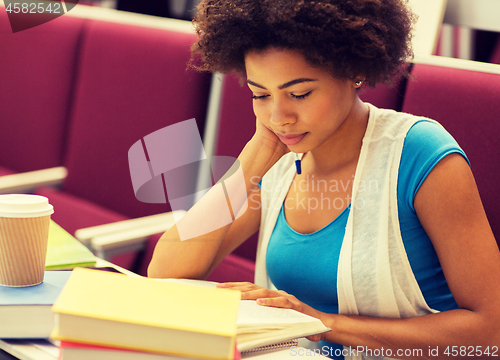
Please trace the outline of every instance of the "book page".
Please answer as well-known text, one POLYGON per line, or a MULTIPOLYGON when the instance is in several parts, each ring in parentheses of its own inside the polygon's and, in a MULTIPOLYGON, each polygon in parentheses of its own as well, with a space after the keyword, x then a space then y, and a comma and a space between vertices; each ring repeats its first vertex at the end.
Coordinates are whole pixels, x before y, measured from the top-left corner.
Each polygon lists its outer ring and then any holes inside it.
MULTIPOLYGON (((291 309, 288 309, 264 306, 257 304, 255 300, 240 300, 238 310, 236 323, 237 325, 237 334, 236 341, 238 350, 244 352, 262 346, 277 344, 281 344, 290 340, 314 334, 325 332, 330 330, 318 319, 291 309)), ((215 288, 217 283, 203 280, 177 279, 157 279, 163 281, 205 287, 210 287, 215 288)))
POLYGON ((96 258, 92 252, 84 245, 51 219, 49 229, 49 233, 45 266, 45 270, 52 270, 71 269, 77 266, 92 266, 96 264, 96 258))
MULTIPOLYGON (((279 325, 318 322, 320 320, 310 316, 291 309, 287 309, 263 306, 257 304, 255 300, 241 300, 238 311, 237 322, 238 328, 259 326, 270 324, 277 326, 279 325)), ((154 279, 156 280, 198 286, 215 288, 217 283, 203 280, 181 279, 154 279)))
POLYGON ((259 305, 253 300, 241 300, 238 311, 237 324, 238 327, 247 326, 271 324, 275 325, 284 324, 292 324, 314 322, 320 321, 320 320, 310 316, 291 309, 276 308, 259 305))
POLYGON ((216 286, 217 282, 208 281, 204 280, 186 279, 180 279, 169 278, 165 279, 154 279, 152 280, 174 283, 190 285, 204 287, 212 288, 216 288, 216 286))

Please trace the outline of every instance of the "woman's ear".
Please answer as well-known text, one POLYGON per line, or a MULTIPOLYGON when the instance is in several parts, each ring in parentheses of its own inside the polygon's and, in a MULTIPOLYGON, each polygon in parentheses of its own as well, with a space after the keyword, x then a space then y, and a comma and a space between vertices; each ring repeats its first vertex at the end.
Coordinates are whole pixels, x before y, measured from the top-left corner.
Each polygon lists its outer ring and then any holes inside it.
POLYGON ((360 88, 365 80, 366 79, 356 78, 354 81, 354 87, 356 88, 360 88))

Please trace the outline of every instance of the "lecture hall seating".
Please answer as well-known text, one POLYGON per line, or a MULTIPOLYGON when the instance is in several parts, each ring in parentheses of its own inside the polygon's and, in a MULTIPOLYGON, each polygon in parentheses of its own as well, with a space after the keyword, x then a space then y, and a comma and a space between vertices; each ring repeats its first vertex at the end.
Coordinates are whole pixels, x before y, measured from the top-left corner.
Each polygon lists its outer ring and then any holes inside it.
MULTIPOLYGON (((72 234, 80 228, 169 211, 169 204, 145 204, 137 200, 132 189, 127 156, 129 147, 146 135, 170 124, 195 118, 201 133, 203 129, 210 76, 186 68, 194 38, 189 22, 162 19, 123 13, 118 14, 110 20, 101 20, 104 9, 77 7, 86 11, 79 15, 75 9, 67 15, 40 26, 12 34, 5 11, 0 11, 0 47, 9 54, 0 71, 0 82, 9 85, 0 87, 1 126, 0 137, 0 165, 5 173, 19 172, 64 165, 69 174, 59 188, 38 188, 35 193, 49 197, 56 210, 52 218, 72 234)), ((127 268, 133 267, 133 253, 119 259, 112 259, 127 268)))
MULTIPOLYGON (((482 201, 491 226, 498 242, 500 242, 500 193, 498 189, 498 179, 500 175, 500 148, 497 140, 500 136, 500 124, 498 120, 498 114, 500 110, 500 70, 496 69, 498 73, 493 73, 426 64, 415 64, 411 74, 415 79, 408 82, 402 111, 431 118, 442 124, 454 137, 465 152, 470 161, 482 201)), ((487 69, 494 69, 500 66, 492 65, 487 69)))
MULTIPOLYGON (((4 54, 0 77, 0 101, 0 175, 65 165, 69 174, 59 187, 41 187, 36 192, 48 196, 55 209, 54 219, 71 232, 85 227, 140 217, 170 210, 167 204, 143 204, 134 197, 127 161, 127 152, 131 145, 146 135, 175 122, 196 118, 201 135, 210 121, 205 121, 209 99, 211 76, 186 69, 190 46, 194 39, 189 23, 117 12, 108 20, 102 20, 110 14, 103 9, 95 8, 59 18, 42 26, 14 34, 10 30, 5 12, 0 10, 0 46, 4 54)), ((496 189, 496 182, 500 174, 500 151, 496 142, 499 137, 500 125, 496 118, 500 110, 500 66, 491 64, 479 65, 470 61, 429 57, 416 59, 411 69, 412 79, 396 81, 395 86, 360 89, 360 98, 377 106, 395 109, 433 118, 442 123, 458 141, 469 157, 486 211, 496 237, 500 242, 500 195, 496 189)), ((216 97, 214 123, 213 156, 236 156, 252 135, 255 122, 250 91, 233 76, 225 76, 216 97)), ((252 281, 257 237, 255 237, 236 249, 208 279, 219 281, 236 280, 252 281)), ((127 268, 132 268, 144 275, 159 234, 147 240, 144 253, 125 254, 112 260, 127 268)))

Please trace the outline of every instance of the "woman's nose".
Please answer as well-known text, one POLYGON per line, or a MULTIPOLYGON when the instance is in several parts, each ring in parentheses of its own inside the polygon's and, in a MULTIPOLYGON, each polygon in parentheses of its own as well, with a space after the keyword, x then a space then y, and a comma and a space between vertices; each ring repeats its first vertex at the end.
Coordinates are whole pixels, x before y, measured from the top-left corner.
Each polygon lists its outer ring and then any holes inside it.
POLYGON ((295 122, 295 117, 293 113, 290 108, 286 105, 284 101, 276 100, 273 104, 271 113, 270 122, 277 126, 283 126, 295 122))

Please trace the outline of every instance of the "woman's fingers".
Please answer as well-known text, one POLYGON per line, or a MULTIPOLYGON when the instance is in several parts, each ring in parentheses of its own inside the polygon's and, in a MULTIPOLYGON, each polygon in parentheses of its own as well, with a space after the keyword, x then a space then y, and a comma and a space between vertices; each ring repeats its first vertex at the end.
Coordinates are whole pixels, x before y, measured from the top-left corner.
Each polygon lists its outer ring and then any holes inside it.
POLYGON ((314 335, 306 337, 309 340, 314 342, 318 342, 318 341, 322 340, 323 336, 323 334, 318 334, 314 335))
POLYGON ((246 286, 252 286, 250 285, 256 286, 255 284, 248 282, 227 282, 223 283, 220 283, 216 285, 216 287, 221 288, 232 288, 246 286))
POLYGON ((217 285, 218 288, 227 288, 241 291, 241 300, 256 300, 259 305, 272 307, 287 308, 302 312, 317 317, 315 310, 309 307, 297 299, 295 296, 291 295, 284 291, 267 289, 248 282, 230 282, 226 283, 222 283, 217 285))
POLYGON ((293 309, 294 308, 294 304, 286 297, 281 296, 277 297, 259 298, 257 300, 257 304, 265 306, 274 307, 293 309))
MULTIPOLYGON (((320 319, 320 312, 298 300, 295 296, 291 295, 284 291, 280 290, 272 290, 258 286, 249 282, 229 282, 217 284, 217 288, 224 288, 238 290, 241 292, 241 299, 246 300, 256 300, 257 304, 264 306, 281 308, 292 309, 320 319)), ((307 338, 312 341, 317 341, 321 340, 323 335, 322 334, 309 337, 307 338)))
POLYGON ((263 305, 281 307, 289 307, 289 301, 286 301, 286 299, 289 295, 284 291, 272 290, 258 286, 254 284, 246 282, 229 282, 227 283, 222 283, 217 285, 218 288, 222 288, 238 290, 241 292, 241 298, 244 300, 254 300, 261 299, 259 300, 270 299, 278 299, 282 298, 282 300, 273 300, 273 302, 266 303, 262 302, 261 304, 263 305))
POLYGON ((247 282, 228 282, 224 283, 216 284, 217 288, 222 288, 238 290, 243 292, 253 290, 261 287, 258 286, 254 284, 247 282))

